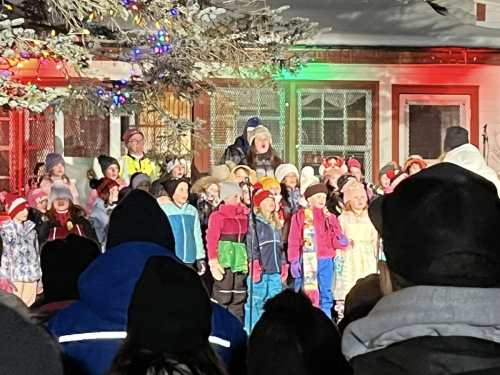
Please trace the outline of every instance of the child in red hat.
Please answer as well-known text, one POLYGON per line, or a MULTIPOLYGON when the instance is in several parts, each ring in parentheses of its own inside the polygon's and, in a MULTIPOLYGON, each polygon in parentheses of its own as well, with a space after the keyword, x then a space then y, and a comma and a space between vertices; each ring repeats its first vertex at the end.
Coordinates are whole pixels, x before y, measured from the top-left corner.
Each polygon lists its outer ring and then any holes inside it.
POLYGON ((282 225, 276 210, 275 197, 273 193, 267 190, 262 190, 254 195, 253 200, 255 215, 255 230, 252 222, 249 223, 246 240, 249 269, 248 288, 251 292, 245 306, 245 329, 250 332, 263 313, 266 301, 282 291, 282 283, 286 281, 288 274, 288 267, 283 247, 281 232, 282 225))
POLYGON ((1 230, 1 236, 3 244, 3 250, 1 258, 0 271, 0 287, 4 290, 17 296, 23 300, 27 306, 31 306, 35 301, 39 283, 42 274, 40 262, 40 255, 35 225, 32 221, 28 220, 28 206, 27 201, 23 198, 17 198, 8 205, 8 213, 11 219, 2 223, 1 230))

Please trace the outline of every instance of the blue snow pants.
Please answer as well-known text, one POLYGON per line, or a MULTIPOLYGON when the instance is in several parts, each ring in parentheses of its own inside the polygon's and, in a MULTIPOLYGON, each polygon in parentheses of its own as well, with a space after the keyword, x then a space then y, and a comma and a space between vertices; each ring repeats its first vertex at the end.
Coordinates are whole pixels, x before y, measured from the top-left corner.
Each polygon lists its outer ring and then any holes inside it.
POLYGON ((260 318, 264 311, 263 308, 266 301, 278 294, 282 291, 282 284, 279 272, 274 274, 262 274, 260 282, 253 284, 253 293, 251 293, 252 283, 251 277, 248 277, 247 281, 248 287, 248 298, 245 307, 245 329, 248 333, 252 329, 260 318), (252 316, 250 322, 250 300, 251 302, 252 316))
MULTIPOLYGON (((331 310, 333 306, 333 300, 332 287, 334 275, 334 263, 332 258, 318 259, 318 271, 317 275, 320 299, 320 309, 325 312, 325 313, 331 319, 331 310)), ((301 287, 302 282, 302 278, 297 278, 295 281, 295 288, 297 292, 301 287)))

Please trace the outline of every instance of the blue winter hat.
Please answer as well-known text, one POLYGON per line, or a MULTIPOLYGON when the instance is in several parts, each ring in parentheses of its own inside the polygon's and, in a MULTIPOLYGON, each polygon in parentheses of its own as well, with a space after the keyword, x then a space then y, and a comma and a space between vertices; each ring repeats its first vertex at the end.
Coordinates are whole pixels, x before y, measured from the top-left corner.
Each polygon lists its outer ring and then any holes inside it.
POLYGON ((245 147, 248 149, 250 147, 247 136, 247 133, 253 131, 260 123, 260 119, 257 117, 253 117, 248 120, 245 125, 242 136, 245 142, 245 147))
POLYGON ((46 157, 45 161, 46 171, 49 173, 56 165, 61 164, 65 167, 65 162, 63 158, 60 154, 56 153, 49 153, 46 157))

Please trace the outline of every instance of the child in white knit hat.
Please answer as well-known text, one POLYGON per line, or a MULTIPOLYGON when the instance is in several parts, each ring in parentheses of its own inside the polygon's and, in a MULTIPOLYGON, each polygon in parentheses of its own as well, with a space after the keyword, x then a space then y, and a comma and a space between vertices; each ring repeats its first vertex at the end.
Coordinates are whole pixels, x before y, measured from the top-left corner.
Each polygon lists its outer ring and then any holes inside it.
POLYGON ((32 221, 27 220, 28 214, 28 206, 27 201, 23 198, 17 198, 9 205, 8 212, 11 219, 2 223, 1 232, 1 236, 3 244, 3 252, 1 257, 0 274, 0 287, 4 290, 17 296, 29 307, 35 302, 39 283, 42 274, 40 262, 40 254, 35 225, 32 221))

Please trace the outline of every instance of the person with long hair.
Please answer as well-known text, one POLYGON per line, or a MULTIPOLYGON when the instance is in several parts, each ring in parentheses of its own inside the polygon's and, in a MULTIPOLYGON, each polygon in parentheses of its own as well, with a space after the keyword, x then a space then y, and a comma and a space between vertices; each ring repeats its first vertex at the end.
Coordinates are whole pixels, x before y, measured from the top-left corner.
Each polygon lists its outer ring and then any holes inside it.
POLYGON ((212 305, 208 294, 201 280, 195 271, 170 257, 162 256, 154 256, 148 260, 134 290, 128 312, 127 337, 112 363, 108 375, 227 375, 222 364, 209 343, 212 321, 212 305))
POLYGON ((52 186, 49 201, 51 207, 47 213, 47 216, 52 225, 47 240, 64 239, 71 233, 90 238, 98 242, 95 232, 90 223, 85 217, 85 212, 83 208, 73 203, 72 195, 70 189, 66 186, 52 186))
POLYGON ((343 189, 343 197, 345 205, 343 212, 339 217, 339 221, 343 232, 349 239, 349 246, 344 249, 336 249, 334 262, 335 264, 335 276, 334 295, 336 302, 336 309, 340 318, 343 317, 344 309, 344 303, 346 296, 355 284, 357 280, 377 272, 378 250, 378 234, 369 217, 368 212, 368 200, 366 190, 361 182, 354 180, 350 180, 343 189))
MULTIPOLYGON (((66 186, 71 191, 72 201, 75 205, 79 205, 79 194, 76 188, 76 180, 70 178, 66 175, 65 166, 65 162, 62 156, 57 153, 51 153, 46 156, 45 163, 46 174, 40 184, 40 189, 41 187, 49 198, 50 196, 52 187, 57 186, 66 186)), ((50 200, 48 208, 51 206, 50 200)))
POLYGON ((276 210, 275 196, 269 190, 261 190, 253 196, 254 210, 256 216, 255 231, 250 221, 246 238, 249 268, 248 289, 252 291, 245 305, 245 328, 249 333, 253 328, 263 313, 264 303, 282 291, 282 284, 288 276, 288 268, 283 247, 281 230, 282 225, 276 210))
POLYGON ((249 149, 247 157, 247 164, 251 169, 256 171, 259 179, 264 176, 271 177, 275 176, 274 172, 279 165, 283 163, 272 147, 272 136, 269 130, 264 125, 258 125, 249 138, 250 149, 249 149))

